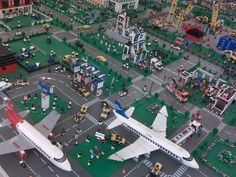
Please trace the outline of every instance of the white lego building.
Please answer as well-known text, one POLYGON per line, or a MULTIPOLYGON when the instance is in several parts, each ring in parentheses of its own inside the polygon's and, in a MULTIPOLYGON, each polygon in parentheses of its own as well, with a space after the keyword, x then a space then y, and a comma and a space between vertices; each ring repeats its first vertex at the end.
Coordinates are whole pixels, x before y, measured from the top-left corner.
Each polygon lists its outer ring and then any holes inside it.
POLYGON ((126 9, 137 9, 138 7, 139 0, 108 0, 108 7, 110 8, 114 8, 115 12, 119 13, 126 9))
POLYGON ((131 62, 136 63, 140 61, 145 60, 147 56, 147 51, 146 47, 145 40, 146 33, 141 29, 139 29, 135 27, 132 27, 127 30, 128 34, 126 37, 129 39, 129 42, 124 45, 124 48, 122 58, 124 60, 128 60, 131 62))
POLYGON ((127 39, 129 41, 124 44, 124 48, 122 58, 123 60, 127 60, 131 62, 136 63, 145 59, 146 59, 147 55, 147 51, 145 41, 146 33, 142 30, 144 29, 139 29, 136 27, 129 27, 129 18, 126 13, 118 15, 116 27, 116 32, 120 35, 127 39))
POLYGON ((123 14, 118 15, 116 26, 116 30, 118 33, 119 34, 123 36, 125 36, 126 32, 129 27, 129 15, 128 17, 126 13, 125 13, 123 14))

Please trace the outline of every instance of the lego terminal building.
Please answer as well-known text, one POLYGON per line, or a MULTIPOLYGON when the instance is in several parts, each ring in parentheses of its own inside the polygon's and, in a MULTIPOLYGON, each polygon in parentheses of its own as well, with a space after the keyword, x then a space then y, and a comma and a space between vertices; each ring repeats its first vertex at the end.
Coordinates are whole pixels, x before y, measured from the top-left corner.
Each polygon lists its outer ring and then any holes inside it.
POLYGON ((6 48, 0 44, 0 75, 6 75, 4 74, 12 73, 17 71, 17 63, 15 55, 6 48))
POLYGON ((9 18, 25 14, 29 14, 32 13, 32 4, 33 4, 32 0, 0 0, 0 19, 9 18))

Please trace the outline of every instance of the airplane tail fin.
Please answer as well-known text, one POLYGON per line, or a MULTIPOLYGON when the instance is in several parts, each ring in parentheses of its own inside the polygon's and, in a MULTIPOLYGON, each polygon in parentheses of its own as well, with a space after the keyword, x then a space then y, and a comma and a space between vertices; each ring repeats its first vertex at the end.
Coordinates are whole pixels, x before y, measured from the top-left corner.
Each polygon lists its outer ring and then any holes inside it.
POLYGON ((122 107, 118 100, 115 101, 116 109, 116 113, 122 116, 123 117, 127 118, 128 119, 129 118, 126 114, 124 109, 122 107))

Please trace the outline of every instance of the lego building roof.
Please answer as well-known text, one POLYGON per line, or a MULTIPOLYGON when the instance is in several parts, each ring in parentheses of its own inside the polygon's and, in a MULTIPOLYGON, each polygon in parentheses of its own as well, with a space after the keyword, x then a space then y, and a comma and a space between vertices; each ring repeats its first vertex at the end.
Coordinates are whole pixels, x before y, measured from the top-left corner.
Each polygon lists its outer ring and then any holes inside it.
MULTIPOLYGON (((12 54, 11 53, 8 49, 0 44, 0 57, 8 55, 12 54)), ((1 1, 2 0, 0 0, 0 1, 1 1)))
POLYGON ((0 67, 15 63, 16 63, 16 58, 14 54, 6 48, 0 44, 0 67))

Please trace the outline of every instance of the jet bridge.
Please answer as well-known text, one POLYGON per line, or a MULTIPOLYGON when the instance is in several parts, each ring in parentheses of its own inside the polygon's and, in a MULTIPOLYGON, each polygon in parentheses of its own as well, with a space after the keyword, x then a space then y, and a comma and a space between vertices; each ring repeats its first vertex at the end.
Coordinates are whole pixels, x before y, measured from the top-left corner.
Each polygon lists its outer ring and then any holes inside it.
POLYGON ((195 133, 197 133, 200 128, 202 127, 201 123, 195 120, 193 120, 193 122, 192 120, 184 130, 180 132, 171 139, 171 141, 178 145, 179 145, 183 144, 186 140, 186 139, 190 137, 195 133))

